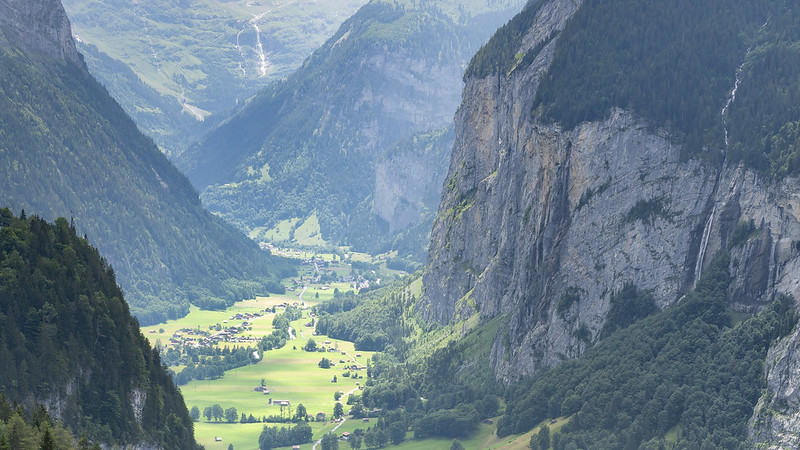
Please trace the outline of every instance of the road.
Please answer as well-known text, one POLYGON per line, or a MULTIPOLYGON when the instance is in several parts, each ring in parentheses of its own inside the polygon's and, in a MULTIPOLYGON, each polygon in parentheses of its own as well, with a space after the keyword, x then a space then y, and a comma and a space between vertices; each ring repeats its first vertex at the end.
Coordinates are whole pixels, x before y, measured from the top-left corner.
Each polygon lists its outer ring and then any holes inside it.
MULTIPOLYGON (((347 396, 351 395, 360 388, 356 387, 344 394, 337 403, 341 403, 347 396)), ((335 433, 335 431, 345 423, 347 419, 343 417, 342 419, 329 433, 335 433)), ((316 450, 318 445, 322 442, 322 438, 320 438, 312 445, 312 450, 316 450)))

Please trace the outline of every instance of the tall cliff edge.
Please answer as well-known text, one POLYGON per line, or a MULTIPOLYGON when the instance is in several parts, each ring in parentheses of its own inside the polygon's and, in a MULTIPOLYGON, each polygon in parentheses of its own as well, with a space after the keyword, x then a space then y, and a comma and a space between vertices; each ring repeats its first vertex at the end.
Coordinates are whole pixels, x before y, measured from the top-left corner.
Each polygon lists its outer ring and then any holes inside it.
MULTIPOLYGON (((548 0, 538 5, 530 26, 511 54, 527 56, 504 71, 467 77, 462 102, 457 114, 455 143, 437 219, 433 228, 420 312, 430 320, 445 323, 477 316, 484 320, 503 315, 508 325, 496 334, 491 360, 498 378, 506 383, 581 354, 600 337, 612 296, 629 283, 652 294, 660 309, 675 304, 694 284, 717 250, 730 250, 732 280, 729 295, 734 310, 756 312, 779 294, 800 297, 800 180, 794 177, 769 178, 732 159, 687 156, 680 138, 627 109, 613 108, 601 119, 582 122, 570 129, 540 118, 535 108, 536 93, 552 62, 560 33, 584 3, 578 0, 548 0), (753 226, 748 235, 735 234, 748 224, 753 226)), ((769 376, 772 392, 796 389, 790 377, 769 376)), ((776 348, 770 358, 796 364, 795 358, 776 348)), ((800 340, 796 333, 781 348, 793 348, 800 340)), ((732 99, 740 82, 728 87, 732 99)), ((797 416, 796 407, 786 415, 797 416)))
POLYGON ((70 22, 62 5, 59 0, 43 0, 39 1, 23 0, 0 0, 0 28, 4 31, 6 39, 27 49, 45 54, 58 60, 72 63, 80 67, 85 68, 82 56, 78 52, 72 36, 70 22))

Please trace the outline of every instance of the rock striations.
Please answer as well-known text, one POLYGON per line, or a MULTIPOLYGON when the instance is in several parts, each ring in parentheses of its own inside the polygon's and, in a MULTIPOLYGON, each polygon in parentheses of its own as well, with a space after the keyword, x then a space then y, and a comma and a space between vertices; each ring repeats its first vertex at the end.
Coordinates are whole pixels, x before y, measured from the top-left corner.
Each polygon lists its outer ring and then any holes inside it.
POLYGON ((0 0, 0 29, 4 31, 6 39, 29 50, 43 53, 50 57, 75 64, 85 69, 83 59, 77 51, 75 43, 72 37, 70 23, 65 11, 59 0, 36 1, 24 0, 0 0))
MULTIPOLYGON (((578 0, 547 0, 540 6, 516 53, 523 56, 531 49, 538 51, 533 61, 500 74, 468 77, 457 119, 455 143, 432 236, 421 309, 428 319, 444 323, 480 316, 483 320, 504 315, 508 325, 496 334, 491 360, 499 380, 507 382, 582 354, 602 330, 612 295, 628 283, 651 292, 660 308, 675 304, 692 286, 717 251, 730 248, 732 281, 729 294, 735 310, 756 311, 780 293, 800 299, 800 179, 770 181, 736 163, 715 164, 681 157, 681 146, 666 130, 655 129, 630 111, 615 109, 603 120, 582 123, 570 130, 541 121, 531 110, 539 83, 553 58, 558 33, 583 3, 578 0), (753 224, 742 240, 740 232, 743 224, 753 224)), ((800 400, 794 375, 800 335, 795 334, 771 350, 768 372, 771 402, 783 405, 782 412, 760 422, 765 442, 789 429, 795 431, 800 400)))

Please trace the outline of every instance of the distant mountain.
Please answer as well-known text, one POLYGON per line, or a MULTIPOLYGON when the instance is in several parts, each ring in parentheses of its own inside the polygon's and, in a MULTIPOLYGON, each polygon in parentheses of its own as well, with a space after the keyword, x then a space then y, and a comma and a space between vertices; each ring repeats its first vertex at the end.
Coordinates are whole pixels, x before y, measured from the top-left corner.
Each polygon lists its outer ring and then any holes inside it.
MULTIPOLYGON (((420 211, 435 209, 451 140, 438 138, 433 153, 445 156, 431 159, 414 176, 431 182, 432 192, 424 198, 409 195, 398 178, 405 169, 392 165, 391 148, 398 144, 426 140, 450 124, 461 94, 463 70, 470 56, 486 38, 520 6, 518 1, 492 2, 450 1, 434 5, 428 2, 372 0, 352 17, 293 74, 255 96, 234 116, 204 137, 200 144, 180 156, 178 164, 201 192, 206 207, 245 230, 270 228, 280 221, 292 218, 306 219, 315 214, 324 240, 374 251, 395 247, 396 234, 421 223, 421 236, 425 236, 431 219, 419 220, 420 211), (376 179, 376 169, 381 166, 383 179, 376 179), (386 195, 388 184, 396 187, 391 195, 386 195), (407 210, 418 216, 410 221, 407 210)), ((420 248, 424 237, 416 237, 420 248)))
POLYGON ((288 266, 258 249, 249 239, 203 209, 196 192, 188 181, 140 131, 104 88, 88 74, 69 32, 69 20, 57 0, 0 0, 0 177, 3 181, 0 205, 51 219, 60 216, 72 218, 79 233, 88 235, 113 265, 134 313, 142 323, 151 323, 186 314, 190 302, 206 307, 219 307, 248 295, 281 289, 278 280, 288 273, 288 266))
POLYGON ((113 270, 86 239, 79 238, 74 227, 61 217, 52 225, 37 217, 14 217, 8 209, 0 209, 0 356, 0 425, 0 443, 6 448, 57 448, 31 445, 21 424, 30 417, 34 425, 43 433, 49 415, 64 424, 75 434, 103 444, 131 445, 140 448, 194 449, 193 425, 181 395, 165 366, 160 363, 159 354, 142 335, 137 322, 130 314, 122 292, 116 284, 113 270), (23 406, 27 413, 15 418, 10 406, 12 401, 23 406))
POLYGON ((340 24, 367 0, 274 1, 218 0, 151 0, 146 2, 65 0, 64 5, 69 15, 80 51, 85 54, 89 70, 112 94, 145 133, 152 138, 168 155, 177 155, 241 101, 297 68, 308 55, 334 33, 340 24))

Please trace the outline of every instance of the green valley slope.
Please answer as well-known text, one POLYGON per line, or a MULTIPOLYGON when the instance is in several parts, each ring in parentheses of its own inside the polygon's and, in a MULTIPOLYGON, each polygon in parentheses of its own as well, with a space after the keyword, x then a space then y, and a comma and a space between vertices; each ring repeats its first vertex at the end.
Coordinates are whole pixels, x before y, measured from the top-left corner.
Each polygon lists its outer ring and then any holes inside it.
POLYGON ((258 249, 249 239, 203 209, 196 192, 188 181, 140 131, 104 88, 87 73, 74 49, 66 17, 57 1, 23 2, 19 0, 1 0, 0 6, 6 13, 0 21, 0 151, 1 205, 51 219, 59 216, 72 217, 79 233, 89 235, 113 266, 134 312, 144 324, 186 314, 190 302, 207 307, 218 307, 246 296, 281 288, 277 282, 287 274, 288 266, 258 249), (42 22, 42 10, 52 11, 52 22, 42 22), (29 35, 25 30, 44 30, 29 35))

